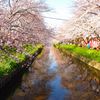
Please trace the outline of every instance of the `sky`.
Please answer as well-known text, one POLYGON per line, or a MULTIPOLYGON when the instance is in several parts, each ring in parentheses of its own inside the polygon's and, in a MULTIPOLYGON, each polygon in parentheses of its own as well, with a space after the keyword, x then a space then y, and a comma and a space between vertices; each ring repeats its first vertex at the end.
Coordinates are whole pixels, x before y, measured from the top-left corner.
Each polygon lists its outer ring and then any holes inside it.
MULTIPOLYGON (((50 12, 46 13, 48 12, 44 13, 44 16, 56 18, 67 19, 67 20, 73 16, 72 11, 72 7, 74 3, 74 0, 46 0, 46 2, 50 8, 54 9, 50 11, 52 12, 50 12)), ((63 21, 60 20, 50 19, 45 18, 45 20, 46 24, 50 26, 51 27, 52 27, 56 28, 61 26, 63 22, 63 21)))

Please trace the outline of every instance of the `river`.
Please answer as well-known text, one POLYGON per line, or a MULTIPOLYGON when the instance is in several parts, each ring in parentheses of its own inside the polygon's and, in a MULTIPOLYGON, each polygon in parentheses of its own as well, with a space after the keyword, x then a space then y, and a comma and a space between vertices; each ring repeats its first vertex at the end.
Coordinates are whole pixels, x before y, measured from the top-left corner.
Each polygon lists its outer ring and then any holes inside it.
MULTIPOLYGON (((53 48, 50 48, 45 50, 41 58, 37 58, 29 69, 29 71, 25 74, 23 76, 20 82, 12 94, 11 92, 9 95, 6 99, 9 100, 100 100, 100 72, 94 69, 82 62, 78 60, 73 58, 66 55, 64 55, 57 50, 53 48)), ((4 100, 2 99, 0 99, 0 100, 4 100)))

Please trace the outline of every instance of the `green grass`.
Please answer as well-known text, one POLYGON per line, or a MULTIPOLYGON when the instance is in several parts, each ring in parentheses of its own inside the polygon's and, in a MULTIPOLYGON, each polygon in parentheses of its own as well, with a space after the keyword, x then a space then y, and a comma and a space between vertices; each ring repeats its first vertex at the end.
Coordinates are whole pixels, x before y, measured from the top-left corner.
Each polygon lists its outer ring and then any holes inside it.
POLYGON ((55 47, 61 50, 66 50, 78 56, 79 57, 81 57, 82 56, 87 58, 91 60, 96 60, 94 61, 100 62, 100 51, 95 50, 81 47, 79 47, 75 45, 71 44, 72 45, 62 44, 56 44, 55 47))
POLYGON ((34 46, 31 44, 26 44, 22 47, 24 48, 24 52, 28 54, 29 55, 35 54, 33 53, 39 49, 37 48, 41 48, 44 47, 40 44, 34 45, 34 46))
POLYGON ((25 62, 26 56, 27 54, 29 56, 34 54, 39 48, 43 48, 44 47, 40 44, 34 46, 31 44, 25 44, 23 47, 23 51, 24 52, 20 53, 16 51, 17 49, 16 48, 12 48, 8 46, 4 46, 4 50, 8 52, 7 53, 2 50, 0 50, 0 77, 2 77, 2 76, 10 74, 15 68, 19 67, 19 63, 23 62, 24 60, 25 62))

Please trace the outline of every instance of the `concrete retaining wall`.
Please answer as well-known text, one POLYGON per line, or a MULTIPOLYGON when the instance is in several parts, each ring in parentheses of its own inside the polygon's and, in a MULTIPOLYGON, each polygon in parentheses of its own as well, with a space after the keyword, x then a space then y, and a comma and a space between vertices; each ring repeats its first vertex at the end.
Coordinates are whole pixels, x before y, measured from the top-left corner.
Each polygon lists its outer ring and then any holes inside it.
POLYGON ((96 61, 92 60, 89 59, 82 56, 77 55, 66 50, 59 50, 65 54, 72 56, 82 61, 92 67, 98 70, 100 70, 100 63, 96 61))

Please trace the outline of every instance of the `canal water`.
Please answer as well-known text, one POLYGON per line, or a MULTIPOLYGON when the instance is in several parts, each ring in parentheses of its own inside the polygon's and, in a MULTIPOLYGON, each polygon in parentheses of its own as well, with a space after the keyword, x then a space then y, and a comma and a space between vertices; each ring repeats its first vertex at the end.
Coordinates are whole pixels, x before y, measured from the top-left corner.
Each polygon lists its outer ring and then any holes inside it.
MULTIPOLYGON (((84 63, 80 61, 69 56, 65 55, 61 53, 57 50, 53 48, 48 49, 44 50, 44 53, 41 58, 37 58, 36 60, 29 69, 29 70, 22 78, 20 83, 16 88, 14 92, 9 94, 9 98, 8 96, 7 100, 100 100, 100 74, 98 70, 92 69, 84 63)), ((0 100, 2 100, 1 98, 0 100)))

